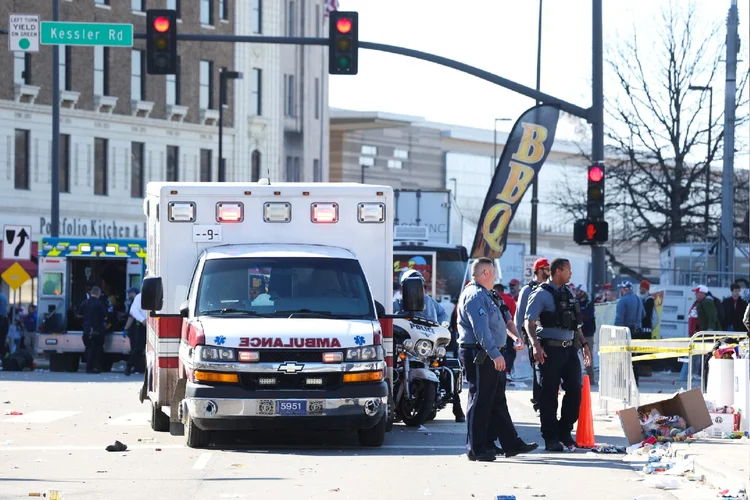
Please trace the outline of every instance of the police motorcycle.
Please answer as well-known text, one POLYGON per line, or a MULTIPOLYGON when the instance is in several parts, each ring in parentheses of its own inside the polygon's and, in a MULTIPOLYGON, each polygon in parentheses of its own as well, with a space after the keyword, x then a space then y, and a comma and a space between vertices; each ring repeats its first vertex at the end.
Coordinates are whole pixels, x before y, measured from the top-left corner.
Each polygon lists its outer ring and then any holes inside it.
POLYGON ((460 365, 452 369, 445 365, 448 345, 451 340, 450 330, 437 323, 420 318, 411 317, 394 319, 393 324, 394 352, 394 376, 393 385, 396 421, 402 420, 407 426, 419 426, 434 418, 438 412, 452 402, 454 391, 460 391, 463 384, 463 377, 460 365))

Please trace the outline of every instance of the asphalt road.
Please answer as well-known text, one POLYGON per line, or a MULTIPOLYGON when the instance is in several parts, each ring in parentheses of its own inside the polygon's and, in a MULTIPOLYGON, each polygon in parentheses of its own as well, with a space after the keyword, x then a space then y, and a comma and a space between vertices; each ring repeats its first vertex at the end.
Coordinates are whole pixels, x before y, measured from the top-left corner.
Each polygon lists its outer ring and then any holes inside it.
MULTIPOLYGON (((410 499, 423 498, 468 499, 494 499, 499 495, 514 495, 518 499, 634 499, 715 498, 715 492, 704 496, 696 484, 671 493, 650 487, 617 455, 598 455, 586 451, 550 454, 540 450, 527 455, 485 463, 470 462, 463 456, 466 426, 455 423, 449 406, 422 430, 397 424, 381 449, 359 448, 355 433, 267 433, 225 434, 208 450, 187 449, 183 437, 151 431, 149 406, 138 403, 139 376, 127 378, 121 372, 96 375, 41 372, 0 373, 0 499, 28 498, 29 492, 43 492, 47 487, 61 490, 67 499, 212 499, 231 498, 264 499, 410 499), (106 452, 105 447, 118 439, 129 447, 127 452, 106 452), (23 415, 7 415, 14 410, 23 415)), ((509 391, 510 410, 522 439, 542 444, 528 389, 509 391)), ((597 442, 623 444, 622 433, 617 422, 596 419, 597 442)))

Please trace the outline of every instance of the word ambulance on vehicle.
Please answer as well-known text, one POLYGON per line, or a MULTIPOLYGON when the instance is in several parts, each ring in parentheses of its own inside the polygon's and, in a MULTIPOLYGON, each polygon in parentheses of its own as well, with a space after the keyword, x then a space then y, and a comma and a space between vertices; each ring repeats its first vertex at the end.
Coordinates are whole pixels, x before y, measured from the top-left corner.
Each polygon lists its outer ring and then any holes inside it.
POLYGON ((113 362, 125 360, 130 351, 129 340, 121 335, 128 316, 125 304, 127 289, 131 287, 139 288, 145 270, 146 250, 146 240, 82 238, 43 238, 39 246, 38 323, 36 338, 36 352, 49 354, 51 371, 77 371, 85 348, 83 338, 83 319, 77 316, 78 307, 87 298, 89 290, 94 286, 99 287, 108 304, 107 321, 110 329, 105 333, 104 352, 98 368, 105 372, 111 370, 113 362))
MULTIPOLYGON (((152 429, 179 434, 183 428, 189 447, 207 446, 212 431, 252 429, 326 429, 357 430, 362 446, 380 446, 392 423, 392 314, 393 193, 390 187, 358 184, 296 183, 269 184, 264 178, 258 183, 149 183, 144 206, 148 229, 148 274, 142 288, 142 306, 148 313, 147 372, 140 398, 152 401, 152 429)), ((409 291, 404 299, 411 311, 423 308, 423 290, 409 291)))

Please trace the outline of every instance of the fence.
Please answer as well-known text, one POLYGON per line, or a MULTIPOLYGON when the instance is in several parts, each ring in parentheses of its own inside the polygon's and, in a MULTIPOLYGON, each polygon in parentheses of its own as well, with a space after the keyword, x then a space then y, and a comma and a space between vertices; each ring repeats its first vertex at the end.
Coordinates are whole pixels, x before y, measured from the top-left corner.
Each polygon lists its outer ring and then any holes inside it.
POLYGON ((609 400, 629 406, 639 406, 639 396, 632 367, 632 354, 628 349, 631 342, 631 335, 628 328, 602 325, 599 331, 599 405, 607 412, 609 400))

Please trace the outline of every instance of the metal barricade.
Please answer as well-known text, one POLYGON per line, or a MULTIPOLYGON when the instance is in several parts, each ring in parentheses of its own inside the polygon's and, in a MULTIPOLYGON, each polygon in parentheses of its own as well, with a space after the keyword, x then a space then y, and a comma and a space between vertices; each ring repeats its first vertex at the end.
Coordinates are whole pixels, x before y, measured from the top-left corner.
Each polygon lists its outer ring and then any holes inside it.
POLYGON ((713 344, 706 345, 704 342, 700 348, 695 345, 697 339, 702 341, 709 340, 714 341, 726 338, 734 338, 741 339, 748 338, 748 334, 740 332, 728 331, 702 331, 694 334, 689 340, 688 369, 688 381, 687 379, 688 390, 692 389, 692 356, 697 355, 701 356, 701 361, 700 387, 702 392, 705 392, 704 375, 705 377, 705 363, 702 357, 713 349, 713 344))
POLYGON ((613 401, 629 406, 639 406, 639 392, 636 385, 632 365, 632 355, 629 349, 631 341, 631 333, 627 327, 618 327, 607 325, 601 325, 599 332, 599 354, 600 358, 599 383, 599 407, 607 411, 609 401, 613 401))

